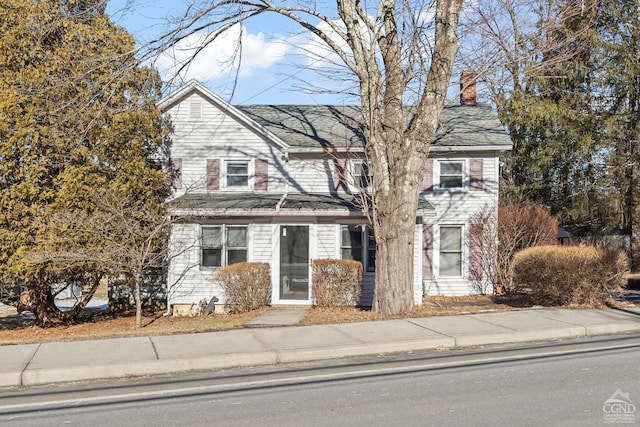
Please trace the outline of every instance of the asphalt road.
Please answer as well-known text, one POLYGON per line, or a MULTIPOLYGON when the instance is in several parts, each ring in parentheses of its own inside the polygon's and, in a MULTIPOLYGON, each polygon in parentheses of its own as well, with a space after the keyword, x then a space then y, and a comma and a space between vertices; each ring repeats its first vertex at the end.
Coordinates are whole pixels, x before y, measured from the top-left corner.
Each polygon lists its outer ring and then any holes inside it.
POLYGON ((625 425, 640 425, 640 414, 636 414, 635 405, 640 406, 640 336, 561 343, 537 344, 523 348, 505 347, 459 352, 416 354, 409 358, 391 357, 343 360, 316 364, 298 364, 286 367, 245 369, 192 374, 188 376, 84 383, 70 385, 6 390, 0 392, 0 426, 155 426, 159 425, 288 426, 561 426, 606 425, 605 421, 626 421, 625 425), (611 397, 627 402, 625 406, 606 404, 611 397))

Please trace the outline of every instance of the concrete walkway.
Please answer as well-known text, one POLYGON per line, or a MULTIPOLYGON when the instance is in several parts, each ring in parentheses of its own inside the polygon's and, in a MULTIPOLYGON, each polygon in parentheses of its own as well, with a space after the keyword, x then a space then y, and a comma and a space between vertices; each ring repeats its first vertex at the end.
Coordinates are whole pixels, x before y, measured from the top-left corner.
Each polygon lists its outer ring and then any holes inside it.
POLYGON ((246 327, 265 327, 288 326, 294 326, 299 324, 302 319, 306 316, 310 309, 306 307, 280 307, 276 308, 273 308, 265 313, 254 318, 245 324, 246 327))
POLYGON ((626 310, 594 310, 538 309, 449 316, 439 316, 396 320, 308 326, 270 326, 297 323, 305 310, 276 310, 253 320, 253 327, 217 332, 181 335, 122 338, 84 341, 0 346, 0 386, 22 386, 61 382, 159 374, 329 359, 342 357, 522 342, 565 339, 613 334, 640 334, 640 308, 626 310))

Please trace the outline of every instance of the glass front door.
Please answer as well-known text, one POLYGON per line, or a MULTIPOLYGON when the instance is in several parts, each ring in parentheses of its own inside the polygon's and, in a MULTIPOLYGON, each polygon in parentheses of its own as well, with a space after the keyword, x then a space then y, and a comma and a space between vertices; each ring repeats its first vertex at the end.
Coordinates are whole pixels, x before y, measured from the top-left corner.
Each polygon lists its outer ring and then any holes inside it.
POLYGON ((281 300, 296 300, 307 301, 309 298, 309 226, 286 226, 284 225, 280 227, 280 283, 279 288, 281 300))

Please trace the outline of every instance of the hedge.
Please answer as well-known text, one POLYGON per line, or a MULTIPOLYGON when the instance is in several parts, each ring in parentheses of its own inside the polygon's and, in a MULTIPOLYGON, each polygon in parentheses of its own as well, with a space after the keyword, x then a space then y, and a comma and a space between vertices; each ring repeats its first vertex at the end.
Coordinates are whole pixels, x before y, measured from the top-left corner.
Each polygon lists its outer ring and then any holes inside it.
POLYGON ((362 286, 363 268, 361 262, 350 260, 320 259, 315 259, 312 264, 312 296, 314 304, 319 307, 329 307, 354 306, 359 303, 362 290, 362 286))
POLYGON ((226 298, 226 302, 231 312, 248 312, 270 303, 271 287, 270 268, 268 263, 245 262, 241 262, 216 270, 215 277, 222 287, 226 298))
POLYGON ((624 252, 606 248, 559 246, 540 246, 526 249, 516 254, 512 265, 516 289, 529 293, 533 303, 546 306, 581 305, 598 306, 603 304, 615 293, 620 291, 624 285, 624 275, 627 269, 627 259, 624 252))

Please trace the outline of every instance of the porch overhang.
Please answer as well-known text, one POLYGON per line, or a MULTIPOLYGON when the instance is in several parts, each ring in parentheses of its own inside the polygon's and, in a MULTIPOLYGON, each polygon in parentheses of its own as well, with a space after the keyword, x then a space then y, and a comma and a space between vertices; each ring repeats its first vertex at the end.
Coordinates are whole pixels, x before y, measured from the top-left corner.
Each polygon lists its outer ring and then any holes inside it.
MULTIPOLYGON (((218 192, 216 193, 194 193, 186 194, 168 202, 169 214, 173 217, 267 217, 282 216, 335 217, 365 217, 362 200, 358 195, 334 194, 284 193, 262 193, 248 192, 244 193, 230 192, 218 192)), ((435 209, 424 197, 420 197, 418 212, 419 216, 435 216, 435 209)))

